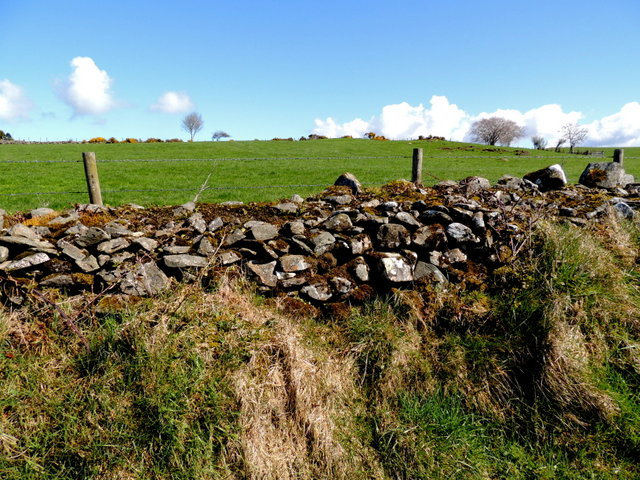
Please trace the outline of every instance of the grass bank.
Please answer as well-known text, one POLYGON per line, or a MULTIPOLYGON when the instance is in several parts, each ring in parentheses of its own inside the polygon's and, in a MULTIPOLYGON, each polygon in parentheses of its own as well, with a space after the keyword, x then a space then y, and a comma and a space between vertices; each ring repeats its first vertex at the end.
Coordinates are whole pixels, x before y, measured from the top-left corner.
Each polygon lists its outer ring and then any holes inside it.
MULTIPOLYGON (((471 175, 480 175, 494 181, 505 174, 520 176, 553 163, 561 163, 571 180, 576 181, 590 158, 578 155, 567 158, 567 154, 439 141, 375 141, 355 139, 332 139, 311 141, 272 141, 112 144, 12 144, 0 145, 0 207, 8 211, 26 210, 42 206, 62 208, 70 204, 88 202, 81 156, 82 151, 95 151, 99 164, 99 172, 104 201, 108 204, 138 203, 143 205, 166 204, 180 204, 192 199, 209 176, 209 188, 201 194, 200 200, 205 202, 240 201, 270 201, 297 193, 306 196, 321 190, 346 171, 354 173, 363 183, 380 184, 401 178, 411 178, 411 149, 418 147, 424 150, 424 181, 429 185, 443 179, 459 180, 471 175), (29 193, 29 195, 7 195, 16 193, 29 193), (113 162, 117 160, 133 160, 126 162, 113 162), (66 161, 71 163, 48 163, 66 161)), ((627 171, 640 175, 640 149, 627 149, 627 171)))
POLYGON ((530 251, 497 272, 488 284, 465 290, 398 289, 363 306, 322 315, 306 304, 260 297, 233 273, 206 284, 179 284, 159 299, 127 301, 110 295, 68 297, 51 290, 47 294, 88 338, 90 350, 66 327, 65 318, 50 305, 36 302, 0 310, 0 477, 27 479, 295 479, 377 478, 382 479, 495 478, 518 479, 631 479, 640 477, 640 311, 638 306, 640 225, 615 221, 582 229, 562 224, 546 224, 536 232, 530 251))

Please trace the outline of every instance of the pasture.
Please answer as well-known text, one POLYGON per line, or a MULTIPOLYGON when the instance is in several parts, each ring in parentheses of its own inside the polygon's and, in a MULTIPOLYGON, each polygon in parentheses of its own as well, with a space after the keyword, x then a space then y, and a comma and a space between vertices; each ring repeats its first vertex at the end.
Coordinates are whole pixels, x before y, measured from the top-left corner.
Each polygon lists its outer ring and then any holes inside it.
MULTIPOLYGON (((306 196, 322 190, 344 172, 353 172, 365 185, 374 186, 398 179, 411 177, 411 157, 413 148, 422 148, 424 152, 423 180, 426 185, 446 179, 458 180, 471 175, 483 176, 493 181, 506 174, 519 176, 554 163, 561 163, 571 183, 575 182, 588 162, 610 160, 614 149, 594 149, 605 151, 605 159, 580 155, 442 141, 376 141, 360 139, 329 139, 304 141, 262 141, 108 144, 0 144, 0 207, 10 212, 45 206, 58 209, 74 204, 88 202, 81 153, 88 150, 96 153, 104 202, 112 206, 133 202, 142 205, 167 204, 180 204, 192 199, 209 176, 208 187, 198 198, 203 202, 221 202, 231 200, 250 202, 270 201, 289 197, 295 193, 306 196)), ((629 173, 640 176, 640 148, 625 149, 625 167, 629 173)))

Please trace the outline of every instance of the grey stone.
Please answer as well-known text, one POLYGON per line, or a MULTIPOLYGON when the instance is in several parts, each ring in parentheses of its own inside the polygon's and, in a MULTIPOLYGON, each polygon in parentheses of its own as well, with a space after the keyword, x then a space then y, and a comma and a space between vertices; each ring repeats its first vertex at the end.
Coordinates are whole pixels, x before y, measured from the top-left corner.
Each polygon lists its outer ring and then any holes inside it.
POLYGON ((247 237, 246 236, 242 230, 238 229, 237 229, 233 231, 233 232, 226 236, 223 242, 223 246, 231 246, 245 239, 247 237))
POLYGON ((470 196, 475 195, 479 193, 484 190, 489 189, 491 185, 489 180, 485 178, 476 176, 472 176, 464 179, 459 182, 459 186, 460 186, 465 195, 470 196))
POLYGON ((328 219, 324 222, 323 226, 328 230, 332 231, 339 232, 345 231, 351 229, 353 226, 351 219, 347 214, 343 213, 338 213, 333 215, 328 219))
POLYGON ((89 229, 85 225, 79 224, 68 228, 65 232, 66 235, 84 235, 89 229))
POLYGON ((30 211, 30 217, 33 218, 48 215, 55 213, 55 210, 46 207, 42 207, 30 211))
POLYGON ((336 241, 334 236, 328 232, 320 232, 312 237, 311 240, 315 247, 313 251, 317 255, 321 255, 328 251, 332 248, 336 241))
POLYGON ((80 260, 84 258, 88 255, 87 251, 79 248, 65 240, 60 240, 57 244, 61 250, 62 254, 75 261, 80 260))
POLYGON ((53 254, 58 253, 53 244, 45 240, 40 240, 17 236, 11 236, 9 235, 0 237, 0 244, 17 246, 18 248, 28 249, 32 251, 53 254))
POLYGON ((106 241, 100 243, 96 248, 98 252, 104 253, 110 255, 121 250, 125 249, 130 245, 129 241, 124 238, 121 237, 106 241))
POLYGON ((309 269, 311 265, 304 256, 300 255, 284 255, 279 259, 281 268, 285 272, 296 272, 303 271, 309 269))
POLYGON ((440 284, 444 284, 448 283, 446 278, 437 266, 423 261, 418 261, 415 267, 414 272, 414 279, 417 280, 429 281, 432 283, 440 284))
POLYGON ((162 248, 165 254, 172 255, 186 254, 187 253, 191 250, 191 247, 187 245, 188 246, 178 245, 174 245, 170 246, 166 246, 162 248))
POLYGON ((306 229, 303 222, 299 221, 292 221, 294 222, 289 222, 285 224, 283 230, 285 234, 292 235, 302 235, 305 233, 306 229))
POLYGON ((56 217, 48 222, 48 225, 63 225, 71 222, 78 221, 80 217, 78 213, 74 211, 67 214, 56 217))
POLYGON ((471 229, 465 225, 460 223, 452 223, 446 227, 446 232, 448 237, 453 240, 459 243, 479 243, 479 238, 475 235, 474 235, 471 229))
POLYGON ((337 277, 332 277, 329 281, 334 291, 338 294, 342 295, 346 295, 353 290, 353 283, 349 280, 343 277, 335 276, 337 277))
POLYGON ((408 230, 403 225, 397 224, 382 224, 378 229, 376 236, 377 244, 379 248, 393 250, 407 246, 410 244, 410 235, 408 230))
POLYGON ((304 198, 297 194, 294 194, 290 199, 291 202, 296 203, 302 203, 304 202, 304 198))
POLYGON ((311 299, 317 301, 328 301, 332 296, 331 290, 328 285, 320 283, 315 283, 302 287, 301 292, 307 296, 311 299))
POLYGON ((145 237, 141 237, 133 240, 132 245, 141 247, 143 249, 150 252, 154 250, 159 246, 159 242, 153 239, 145 237))
POLYGON ((275 204, 273 208, 282 212, 293 213, 297 212, 299 208, 299 205, 295 203, 291 202, 285 202, 281 203, 275 204))
POLYGON ((625 187, 629 184, 634 183, 634 177, 627 174, 621 164, 614 162, 601 162, 597 163, 589 163, 579 178, 579 183, 591 188, 604 188, 613 189, 617 187, 625 187))
POLYGON ((362 185, 358 180, 353 174, 347 172, 343 174, 335 181, 334 186, 345 186, 351 189, 353 195, 357 195, 361 193, 362 189, 362 185))
POLYGON ((447 243, 447 239, 444 228, 439 224, 432 224, 421 227, 414 232, 412 236, 412 243, 422 249, 433 249, 447 243))
POLYGON ((459 249, 455 248, 448 251, 444 253, 443 258, 447 263, 452 264, 457 264, 466 262, 467 258, 467 255, 459 249))
POLYGON ((61 288, 73 286, 75 283, 72 276, 67 274, 59 274, 57 275, 52 275, 40 281, 39 285, 44 287, 48 287, 61 288))
POLYGON ((382 278, 387 281, 394 283, 405 283, 413 280, 412 267, 403 256, 397 253, 380 253, 376 255, 377 261, 377 268, 382 278))
POLYGON ((339 195, 335 196, 330 196, 324 197, 326 201, 339 205, 345 205, 349 204, 353 201, 353 197, 350 195, 339 195))
POLYGON ((76 265, 84 272, 87 273, 92 272, 98 270, 100 266, 96 258, 92 255, 88 255, 83 258, 75 261, 76 265))
POLYGON ((255 240, 264 241, 272 239, 278 236, 278 228, 274 225, 264 222, 259 222, 249 227, 252 235, 255 240))
POLYGON ((567 185, 567 181, 566 176, 562 168, 559 164, 555 164, 548 167, 529 173, 524 176, 524 180, 528 180, 537 185, 541 192, 560 189, 567 185))
POLYGON ((207 225, 205 220, 200 212, 196 212, 187 219, 187 225, 192 228, 200 234, 204 233, 207 229, 207 225))
POLYGON ((217 217, 207 224, 207 230, 211 232, 214 232, 224 226, 224 222, 223 221, 220 217, 217 217))
POLYGON ((151 296, 156 295, 170 286, 170 280, 158 266, 153 262, 143 264, 139 264, 133 269, 125 273, 120 281, 119 288, 125 294, 139 296, 151 296))
POLYGON ((20 223, 17 223, 8 229, 7 233, 11 236, 27 238, 37 240, 41 239, 41 236, 37 233, 31 228, 20 223))
POLYGON ((239 261, 243 258, 242 257, 236 253, 232 251, 227 251, 220 254, 220 261, 222 265, 227 266, 225 265, 230 265, 239 261))
POLYGON ((291 238, 291 245, 292 249, 306 255, 314 255, 314 251, 307 243, 307 238, 301 235, 297 235, 291 238))
POLYGON ((8 259, 9 255, 9 250, 7 247, 1 246, 0 247, 0 263, 5 261, 8 259))
POLYGON ((475 214, 474 212, 471 222, 472 228, 477 232, 482 232, 486 229, 486 225, 484 220, 484 216, 483 212, 476 212, 475 214))
POLYGON ((271 287, 275 287, 277 284, 277 278, 274 272, 276 265, 277 261, 273 261, 265 264, 260 264, 253 262, 249 262, 246 264, 248 269, 259 279, 260 283, 266 286, 271 287))
POLYGON ((34 226, 30 228, 33 230, 32 231, 41 238, 41 237, 45 237, 51 235, 51 231, 48 227, 44 226, 34 226))
POLYGON ((357 257, 353 262, 351 268, 352 273, 356 279, 363 283, 369 281, 369 267, 365 260, 361 257, 357 257))
POLYGON ((132 253, 127 251, 121 251, 111 256, 107 261, 114 265, 119 265, 132 258, 136 256, 132 253))
POLYGON ((113 238, 130 236, 134 233, 127 228, 122 224, 116 221, 112 221, 107 223, 104 228, 105 232, 113 238))
POLYGON ((216 251, 216 250, 211 243, 211 242, 208 237, 203 237, 199 243, 199 245, 197 251, 198 254, 204 256, 208 257, 213 255, 216 251))
POLYGON ((419 221, 413 215, 409 213, 404 211, 399 211, 395 216, 392 221, 399 223, 412 230, 419 228, 421 225, 419 221))
POLYGON ((41 253, 36 253, 15 261, 7 262, 8 264, 3 266, 2 270, 9 271, 13 271, 26 269, 43 264, 49 261, 50 257, 45 253, 39 252, 41 253))
POLYGON ((369 251, 373 248, 372 242, 369 236, 365 234, 361 234, 354 237, 350 237, 347 239, 349 244, 349 248, 352 255, 360 255, 369 251))
POLYGON ((173 255, 167 255, 162 258, 166 266, 170 268, 201 268, 207 266, 208 262, 206 258, 200 256, 184 254, 177 254, 173 255))
POLYGON ((75 242, 77 246, 83 247, 87 247, 92 246, 107 240, 111 240, 111 236, 102 229, 97 227, 90 227, 85 233, 77 238, 75 242))
POLYGON ((613 207, 616 214, 621 218, 628 219, 632 219, 635 215, 635 213, 631 206, 625 202, 618 199, 618 201, 613 202, 613 207))
POLYGON ((193 202, 188 202, 186 203, 181 205, 173 209, 173 215, 176 216, 182 216, 194 211, 197 205, 193 202))
POLYGON ((446 213, 436 210, 430 209, 421 213, 419 217, 421 222, 428 224, 438 223, 446 225, 453 222, 451 216, 446 213))

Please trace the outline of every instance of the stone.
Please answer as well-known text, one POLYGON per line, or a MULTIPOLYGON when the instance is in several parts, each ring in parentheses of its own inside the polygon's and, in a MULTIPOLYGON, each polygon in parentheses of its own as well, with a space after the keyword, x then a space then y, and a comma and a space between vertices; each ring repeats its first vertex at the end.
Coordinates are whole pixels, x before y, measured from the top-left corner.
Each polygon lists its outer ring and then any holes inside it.
POLYGON ((200 212, 196 212, 190 216, 187 220, 187 225, 196 231, 201 234, 207 230, 207 224, 203 217, 203 216, 200 212))
POLYGON ((324 302, 329 300, 332 296, 331 290, 328 285, 321 283, 314 283, 302 287, 301 292, 311 299, 316 301, 320 301, 324 302))
POLYGON ((447 238, 444 227, 439 224, 432 224, 421 227, 414 232, 412 236, 412 243, 422 249, 436 249, 447 243, 447 238))
POLYGON ((556 190, 564 188, 567 184, 566 176, 562 168, 559 164, 555 164, 548 167, 526 174, 523 178, 537 185, 540 191, 544 192, 552 190, 556 190))
POLYGON ((338 195, 336 196, 329 196, 325 197, 325 200, 334 204, 341 205, 347 205, 349 204, 353 201, 353 197, 350 195, 338 195))
POLYGON ((467 261, 467 255, 459 249, 455 248, 448 251, 444 253, 443 258, 447 263, 452 265, 455 264, 463 263, 467 261))
POLYGON ((77 212, 70 212, 70 213, 56 217, 48 222, 48 225, 53 226, 58 225, 62 225, 73 222, 77 221, 81 218, 77 212))
POLYGON ((393 250, 407 246, 410 244, 410 235, 408 230, 403 225, 397 224, 382 224, 378 229, 376 236, 377 244, 379 248, 393 250))
POLYGON ((83 259, 88 255, 87 251, 79 248, 74 245, 63 239, 57 243, 58 248, 61 248, 61 253, 71 259, 75 261, 83 259))
POLYGON ((615 213, 621 218, 628 219, 632 219, 635 215, 634 211, 629 204, 622 200, 623 199, 615 198, 611 200, 611 202, 615 213))
POLYGON ((164 264, 170 268, 201 268, 207 266, 208 262, 206 258, 200 256, 184 254, 176 254, 174 255, 167 255, 163 257, 164 264))
POLYGON ((56 254, 57 251, 53 244, 45 240, 40 240, 19 236, 14 236, 8 235, 6 236, 0 236, 0 244, 15 246, 24 249, 28 249, 32 251, 52 254, 56 254))
POLYGON ((464 195, 468 196, 472 196, 476 195, 481 192, 490 188, 491 184, 489 180, 485 178, 477 176, 470 176, 460 181, 459 184, 464 195))
POLYGON ((247 262, 246 266, 258 279, 260 282, 262 284, 269 287, 275 287, 277 284, 277 278, 274 272, 277 262, 273 261, 265 264, 261 264, 254 262, 247 262))
POLYGON ((347 172, 339 176, 337 180, 334 183, 335 186, 345 186, 351 188, 352 194, 356 196, 362 192, 362 186, 358 179, 352 174, 347 172))
POLYGON ((177 207, 173 209, 173 215, 176 216, 182 216, 194 211, 195 211, 196 205, 195 203, 190 201, 177 207))
POLYGON ((203 237, 199 243, 197 251, 198 254, 205 257, 209 257, 215 254, 216 250, 209 239, 208 237, 203 237))
POLYGON ((159 246, 159 242, 153 239, 145 237, 141 237, 133 240, 131 245, 137 246, 149 252, 153 251, 159 246))
POLYGON ((92 255, 87 255, 83 258, 75 261, 76 264, 83 272, 87 273, 92 272, 98 270, 100 266, 96 258, 92 255))
POLYGON ((9 255, 9 250, 7 247, 1 246, 0 247, 0 263, 5 261, 8 259, 9 255))
POLYGON ((75 242, 77 246, 83 247, 87 247, 92 246, 107 240, 111 240, 111 236, 102 229, 97 227, 90 227, 85 233, 77 238, 75 242))
POLYGON ((31 228, 20 223, 17 223, 8 229, 7 233, 11 236, 29 238, 29 239, 38 240, 42 237, 31 228))
POLYGON ((353 226, 351 219, 347 214, 343 213, 338 213, 333 215, 323 223, 324 228, 328 230, 338 232, 342 232, 351 229, 353 226))
POLYGON ((440 284, 444 284, 448 283, 447 279, 438 267, 432 264, 422 261, 418 261, 415 267, 414 272, 414 279, 417 280, 427 281, 433 283, 440 284))
POLYGON ((27 256, 19 260, 9 262, 5 265, 3 265, 1 269, 5 271, 11 271, 22 270, 26 269, 43 264, 50 261, 50 257, 45 253, 40 252, 32 255, 27 256))
POLYGON ((392 221, 403 225, 411 230, 414 230, 422 226, 420 222, 413 215, 409 213, 404 211, 399 211, 395 216, 392 221))
POLYGON ((432 209, 430 209, 421 213, 419 217, 420 221, 426 224, 431 224, 438 223, 446 225, 453 222, 451 216, 444 212, 432 209))
POLYGON ((353 283, 349 280, 343 277, 335 276, 330 279, 329 282, 336 293, 340 295, 346 295, 350 293, 353 289, 353 283))
POLYGON ((49 276, 40 281, 39 285, 43 287, 48 287, 61 288, 73 286, 75 283, 72 276, 67 274, 58 274, 49 276))
POLYGON ((223 221, 220 217, 217 217, 207 224, 207 230, 211 232, 214 232, 224 226, 224 222, 223 221))
POLYGON ((623 188, 635 182, 633 176, 627 174, 621 164, 614 162, 600 162, 596 163, 589 163, 581 175, 578 183, 591 188, 602 188, 613 189, 617 187, 623 188))
POLYGON ((312 266, 303 255, 283 255, 279 260, 281 268, 285 272, 297 272, 307 270, 312 266))
POLYGON ((235 229, 234 231, 225 237, 223 242, 223 246, 231 246, 245 239, 247 237, 241 229, 235 229))
POLYGON ((242 257, 236 253, 232 251, 228 251, 221 253, 219 257, 220 259, 220 263, 225 266, 230 265, 239 261, 243 258, 242 257))
POLYGON ((163 247, 163 250, 165 254, 170 255, 174 255, 187 254, 191 249, 191 247, 187 245, 170 245, 172 246, 167 246, 163 247))
POLYGON ((403 283, 413 281, 412 267, 403 256, 397 253, 379 253, 376 255, 377 263, 377 268, 382 278, 387 281, 393 283, 403 283))
POLYGON ((297 194, 295 194, 291 196, 290 201, 294 203, 302 203, 304 202, 304 198, 297 194))
POLYGON ((334 236, 328 232, 320 232, 311 238, 311 241, 315 247, 313 251, 316 255, 321 255, 328 251, 332 248, 336 241, 334 236))
POLYGON ((369 267, 363 257, 358 257, 354 259, 351 265, 351 271, 354 277, 362 283, 369 282, 369 267))
POLYGON ((49 215, 55 213, 55 210, 46 207, 42 207, 30 211, 30 217, 33 218, 49 215))
POLYGON ((110 237, 114 238, 130 236, 134 233, 131 231, 122 224, 116 221, 111 221, 105 225, 104 230, 110 237))
POLYGON ((96 247, 96 251, 110 255, 121 250, 125 249, 130 245, 129 241, 124 238, 121 237, 106 241, 101 243, 96 247))
POLYGON ((475 212, 471 220, 472 229, 477 232, 484 232, 486 229, 486 225, 484 220, 484 216, 483 212, 475 212))
POLYGON ((361 234, 354 237, 349 237, 348 242, 351 255, 360 255, 366 253, 372 249, 373 245, 371 240, 369 236, 365 234, 361 234))
POLYGON ((291 202, 285 202, 274 205, 273 208, 281 212, 288 213, 294 213, 298 211, 299 207, 299 205, 295 203, 291 202))
POLYGON ((278 228, 274 225, 265 222, 247 222, 245 225, 250 231, 252 235, 255 240, 264 241, 272 239, 278 236, 278 228), (247 227, 248 223, 251 223, 251 225, 247 227))
POLYGON ((125 294, 139 296, 155 296, 170 286, 170 280, 164 272, 159 268, 155 262, 150 262, 143 264, 138 264, 134 269, 130 270, 124 274, 119 283, 120 290, 125 294))
POLYGON ((452 240, 459 243, 477 243, 481 240, 475 235, 474 235, 471 229, 465 225, 460 223, 452 223, 446 227, 446 232, 448 237, 452 240))
POLYGON ((291 222, 287 222, 284 226, 282 231, 287 235, 302 235, 305 233, 306 229, 303 222, 299 221, 295 221, 291 222))

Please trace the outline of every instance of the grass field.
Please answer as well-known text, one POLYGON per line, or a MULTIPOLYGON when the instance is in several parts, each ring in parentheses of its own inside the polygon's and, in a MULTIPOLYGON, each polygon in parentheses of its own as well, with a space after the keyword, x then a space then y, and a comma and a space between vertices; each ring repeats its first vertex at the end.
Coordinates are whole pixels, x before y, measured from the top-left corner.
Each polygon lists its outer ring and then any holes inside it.
MULTIPOLYGON (((570 181, 576 182, 587 162, 594 160, 584 156, 526 150, 524 155, 516 155, 518 149, 440 141, 375 141, 355 139, 334 139, 307 142, 266 141, 124 144, 14 144, 0 145, 0 207, 8 211, 26 210, 41 206, 57 208, 88 201, 81 157, 82 151, 94 151, 97 157, 104 202, 110 205, 136 203, 144 205, 161 204, 180 204, 191 200, 210 174, 209 187, 200 197, 201 202, 220 202, 229 200, 254 201, 267 201, 288 197, 295 193, 305 196, 321 190, 346 171, 353 172, 364 184, 379 184, 401 178, 410 178, 412 148, 424 148, 424 180, 427 185, 442 179, 458 180, 470 175, 480 175, 495 181, 504 174, 521 175, 553 163, 562 163, 570 181), (147 161, 114 162, 114 160, 143 160, 147 161)), ((625 149, 626 165, 628 173, 640 175, 640 148, 625 149)), ((604 149, 606 157, 611 158, 613 149, 604 149)))

